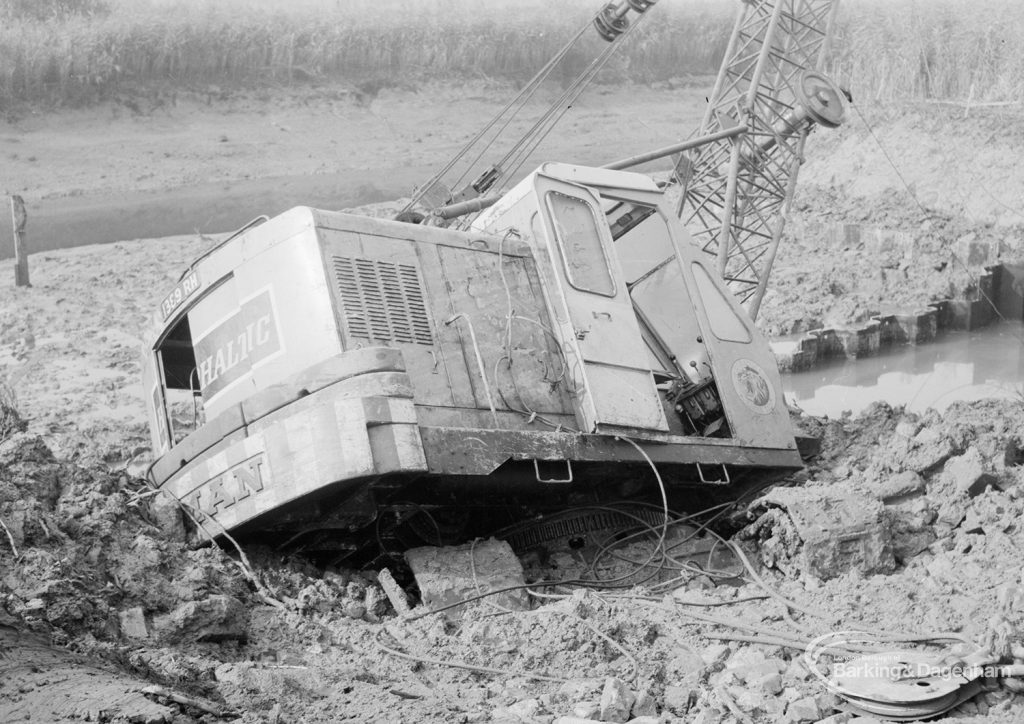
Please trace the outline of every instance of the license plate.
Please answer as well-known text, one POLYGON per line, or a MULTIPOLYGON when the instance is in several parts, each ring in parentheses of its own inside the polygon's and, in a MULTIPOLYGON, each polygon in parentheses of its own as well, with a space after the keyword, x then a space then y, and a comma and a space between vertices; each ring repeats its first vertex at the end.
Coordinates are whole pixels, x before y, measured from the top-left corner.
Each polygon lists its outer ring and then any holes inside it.
POLYGON ((192 294, 200 288, 200 282, 198 276, 197 271, 193 270, 188 273, 176 286, 172 292, 165 298, 161 304, 161 310, 164 322, 192 295, 192 294))

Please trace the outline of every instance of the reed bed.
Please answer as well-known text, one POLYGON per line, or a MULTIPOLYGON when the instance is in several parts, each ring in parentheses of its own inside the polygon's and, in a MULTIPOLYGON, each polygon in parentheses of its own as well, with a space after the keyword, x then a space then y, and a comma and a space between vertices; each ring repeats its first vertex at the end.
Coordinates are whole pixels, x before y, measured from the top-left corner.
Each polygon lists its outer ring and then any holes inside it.
MULTIPOLYGON (((92 13, 63 13, 42 20, 9 12, 0 29, 0 111, 17 104, 74 105, 93 103, 120 92, 158 88, 254 87, 301 82, 338 82, 376 87, 411 85, 425 80, 496 79, 520 83, 530 77, 600 6, 600 0, 492 2, 485 0, 293 0, 287 4, 262 0, 91 0, 92 13)), ((831 72, 860 99, 884 101, 907 99, 948 99, 1015 102, 1024 100, 1024 4, 1016 0, 844 0, 831 72)), ((715 72, 723 54, 737 3, 724 0, 662 0, 598 81, 646 83, 715 72)), ((576 75, 598 51, 602 42, 591 32, 582 47, 568 57, 556 77, 564 81, 576 75)))
POLYGON ((911 0, 843 0, 835 52, 830 64, 833 75, 852 88, 856 101, 889 102, 903 100, 1016 103, 1024 102, 1024 4, 1018 0, 930 0, 926 2, 911 0))

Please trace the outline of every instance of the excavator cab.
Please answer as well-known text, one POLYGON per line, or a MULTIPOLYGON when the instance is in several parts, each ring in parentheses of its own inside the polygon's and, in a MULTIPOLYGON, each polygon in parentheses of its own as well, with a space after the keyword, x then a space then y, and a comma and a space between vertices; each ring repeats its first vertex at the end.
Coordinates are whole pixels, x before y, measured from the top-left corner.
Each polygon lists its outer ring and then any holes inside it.
POLYGON ((161 307, 143 351, 154 450, 153 481, 215 523, 210 529, 356 551, 380 538, 381 520, 401 523, 426 509, 461 521, 453 536, 487 533, 502 524, 542 512, 627 498, 661 499, 648 465, 656 465, 673 505, 684 508, 709 497, 729 498, 792 472, 801 465, 774 361, 765 340, 695 247, 656 183, 641 174, 551 163, 534 171, 461 231, 298 207, 227 240, 192 264, 161 307), (195 428, 178 430, 182 409, 167 405, 173 394, 186 394, 193 404, 195 428))
POLYGON ((767 341, 709 268, 707 255, 699 253, 655 182, 641 174, 550 163, 538 169, 474 222, 473 229, 496 231, 503 228, 526 229, 548 289, 548 311, 558 327, 576 376, 580 422, 588 433, 623 426, 703 438, 726 438, 749 446, 786 448, 793 445, 793 434, 781 396, 780 379, 767 341))

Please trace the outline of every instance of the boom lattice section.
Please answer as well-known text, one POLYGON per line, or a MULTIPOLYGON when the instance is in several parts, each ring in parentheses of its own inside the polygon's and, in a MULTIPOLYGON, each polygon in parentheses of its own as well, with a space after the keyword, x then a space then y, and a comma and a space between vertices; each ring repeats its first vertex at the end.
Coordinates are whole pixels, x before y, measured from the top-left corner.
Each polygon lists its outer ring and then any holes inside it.
POLYGON ((814 123, 836 127, 842 120, 842 101, 831 84, 818 71, 827 51, 838 0, 743 0, 699 135, 704 136, 745 125, 745 132, 698 147, 677 159, 675 174, 683 190, 677 211, 705 252, 716 256, 720 275, 755 317, 764 293, 793 194, 807 134, 814 123))

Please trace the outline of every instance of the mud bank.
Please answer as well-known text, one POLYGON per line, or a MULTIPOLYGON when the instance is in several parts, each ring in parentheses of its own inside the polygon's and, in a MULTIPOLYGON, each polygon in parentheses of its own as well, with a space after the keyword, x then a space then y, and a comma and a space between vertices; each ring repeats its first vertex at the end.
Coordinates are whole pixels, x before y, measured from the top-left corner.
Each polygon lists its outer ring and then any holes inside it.
MULTIPOLYGON (((805 371, 841 358, 854 359, 877 356, 898 347, 924 345, 935 341, 944 331, 971 331, 985 327, 997 321, 1019 321, 1024 318, 1024 264, 1009 263, 986 266, 964 292, 955 298, 929 302, 925 309, 873 316, 865 324, 815 329, 797 339, 773 342, 772 347, 782 371, 805 371)), ((988 259, 982 252, 976 252, 975 258, 988 259)))

